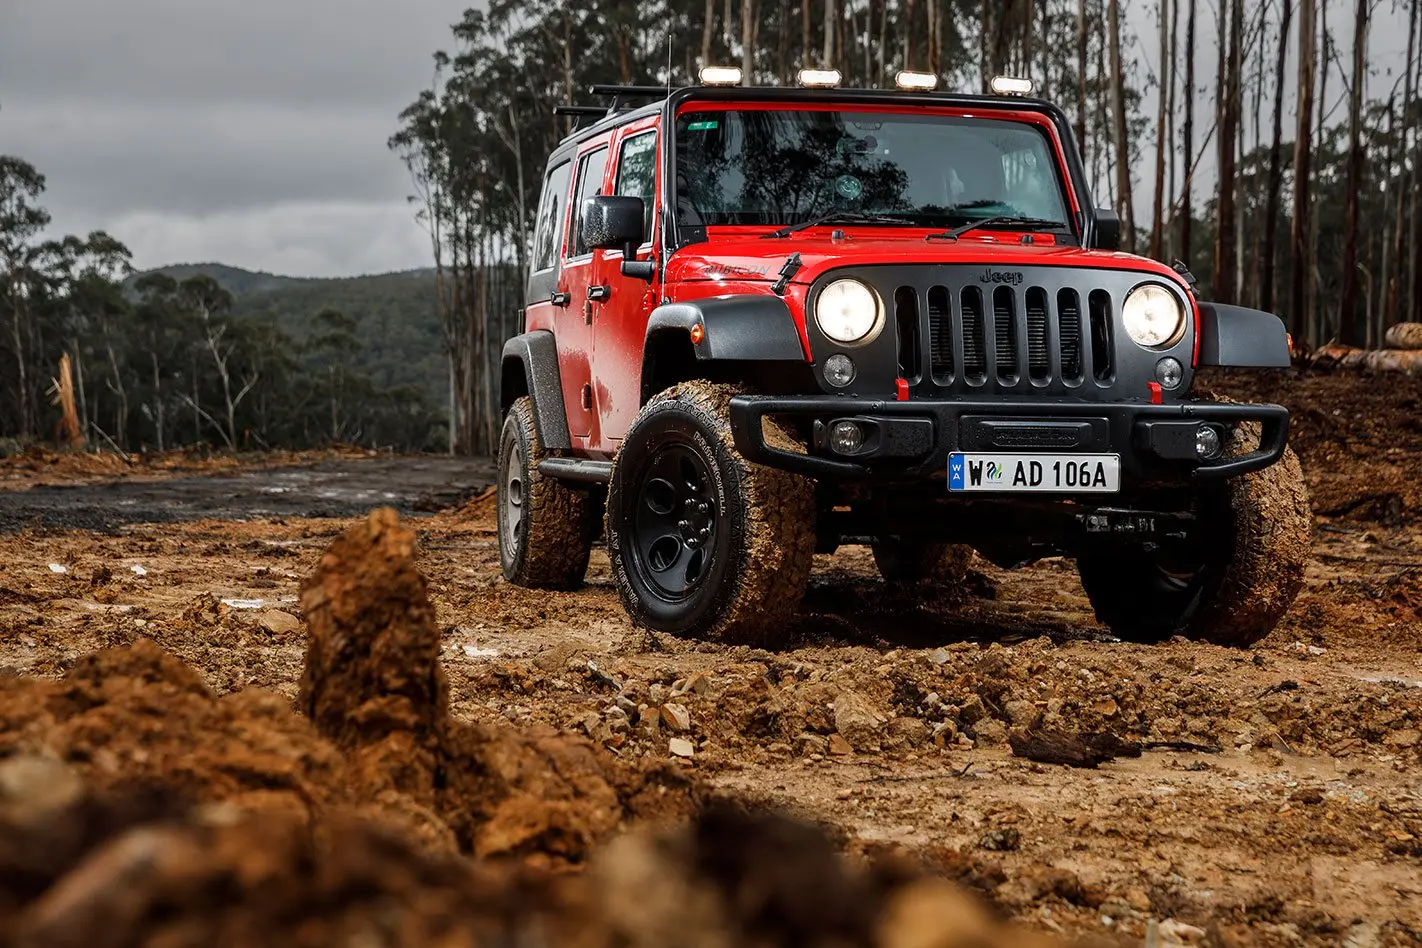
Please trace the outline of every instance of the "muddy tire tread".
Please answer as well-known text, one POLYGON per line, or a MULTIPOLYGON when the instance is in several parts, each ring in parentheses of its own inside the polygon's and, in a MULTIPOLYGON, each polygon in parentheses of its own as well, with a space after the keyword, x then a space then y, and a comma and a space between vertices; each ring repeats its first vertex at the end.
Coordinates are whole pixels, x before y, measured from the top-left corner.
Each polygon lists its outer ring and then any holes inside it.
MULTIPOLYGON (((707 421, 737 469, 744 498, 744 557, 728 568, 725 593, 713 624, 694 633, 700 637, 729 643, 767 645, 778 641, 804 594, 813 563, 815 544, 815 507, 813 485, 806 478, 746 461, 736 450, 729 422, 729 402, 742 391, 737 386, 692 380, 674 386, 653 397, 643 409, 644 413, 675 400, 707 421)), ((645 625, 636 600, 630 593, 610 504, 605 530, 613 571, 624 606, 635 622, 645 625)), ((791 438, 767 419, 764 429, 768 442, 789 446, 791 438)))
MULTIPOLYGON (((526 541, 522 556, 517 557, 511 574, 506 570, 508 581, 524 587, 563 590, 581 587, 588 568, 595 524, 594 506, 588 492, 572 488, 557 479, 541 474, 537 466, 547 455, 538 432, 531 399, 522 395, 511 407, 504 425, 514 427, 523 444, 526 458, 525 505, 526 541)), ((504 522, 501 514, 498 518, 499 543, 503 544, 504 522)))

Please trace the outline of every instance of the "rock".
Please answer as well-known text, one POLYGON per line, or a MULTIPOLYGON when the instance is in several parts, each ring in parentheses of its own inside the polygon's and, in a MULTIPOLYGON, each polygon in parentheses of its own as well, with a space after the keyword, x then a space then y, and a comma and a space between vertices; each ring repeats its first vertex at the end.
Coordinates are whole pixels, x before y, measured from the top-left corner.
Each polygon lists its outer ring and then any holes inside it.
POLYGON ((880 748, 880 733, 886 720, 863 695, 852 691, 843 691, 834 701, 834 725, 837 731, 856 751, 874 751, 880 748))
POLYGON ((1011 700, 1006 703, 1004 709, 1008 720, 1013 726, 1029 727, 1036 723, 1039 716, 1039 712, 1036 706, 1031 702, 1023 700, 1011 700))
POLYGON ((906 750, 921 746, 930 740, 931 733, 927 725, 921 719, 910 717, 895 717, 889 721, 884 730, 882 744, 885 749, 906 750))
POLYGON ((828 742, 828 753, 837 756, 848 756, 854 754, 854 749, 844 737, 837 733, 830 735, 828 742))
POLYGON ((660 732, 660 709, 654 708, 642 708, 639 712, 636 728, 638 734, 645 737, 654 738, 658 737, 660 732))
POLYGON ((1411 728, 1394 730, 1383 737, 1383 745, 1400 748, 1411 748, 1417 746, 1422 739, 1422 731, 1411 728))
POLYGON ((690 741, 683 738, 673 738, 669 740, 668 748, 670 753, 674 756, 684 758, 689 758, 693 757, 695 752, 694 746, 690 741))
POLYGON ((797 739, 798 752, 803 756, 823 755, 828 752, 828 741, 820 735, 807 733, 800 735, 797 739))
POLYGON ((23 826, 36 821, 47 815, 63 811, 83 795, 83 787, 79 777, 70 766, 52 757, 33 755, 21 755, 7 758, 0 762, 0 822, 23 826))
POLYGON ((710 691, 710 678, 705 672, 697 672, 686 678, 675 681, 671 688, 671 696, 676 697, 689 693, 703 695, 710 691))
POLYGON ((977 723, 974 728, 978 744, 982 746, 998 746, 1007 742, 1008 734, 1006 727, 1000 722, 992 718, 985 718, 977 723))
POLYGON ((1137 888, 1132 888, 1127 891, 1125 895, 1125 901, 1132 908, 1142 913, 1148 913, 1153 909, 1149 896, 1143 889, 1137 888))
POLYGON ((957 716, 959 725, 972 725, 986 717, 987 713, 981 698, 973 694, 960 705, 957 716))
POLYGON ((947 746, 954 743, 959 736, 957 726, 950 720, 941 722, 933 726, 931 734, 934 743, 939 746, 947 746))
POLYGON ((1290 800, 1310 805, 1314 805, 1321 804, 1324 799, 1322 792, 1316 788, 1300 788, 1290 796, 1290 800))
POLYGON ((1108 697, 1093 702, 1091 706, 1094 711, 1103 717, 1108 718, 1116 716, 1119 712, 1119 707, 1114 698, 1108 697))
POLYGON ((1350 927, 1341 940, 1342 948, 1381 948, 1382 943, 1379 926, 1375 922, 1359 921, 1350 927))
POLYGON ((1009 827, 990 830, 979 839, 979 846, 984 849, 997 852, 1010 852, 1017 851, 1020 847, 1020 833, 1017 829, 1009 827))
POLYGON ((538 654, 533 660, 533 664, 545 672, 552 673, 562 672, 581 654, 586 651, 586 644, 575 640, 564 640, 538 654))
POLYGON ((286 635, 300 631, 303 627, 301 620, 287 612, 276 610, 268 610, 260 614, 257 618, 257 625, 273 635, 286 635))
POLYGON ((950 657, 949 653, 943 648, 937 648, 928 657, 930 662, 935 665, 942 665, 947 663, 950 657))
POLYGON ((1157 925, 1157 933, 1166 944, 1189 944, 1203 939, 1207 934, 1206 930, 1168 917, 1157 925))
POLYGON ((670 729, 677 732, 684 732, 690 729, 690 714, 685 706, 673 703, 667 703, 661 707, 661 717, 670 729))
POLYGON ((767 747, 767 751, 774 757, 782 759, 793 756, 793 751, 789 744, 782 742, 773 742, 767 747))

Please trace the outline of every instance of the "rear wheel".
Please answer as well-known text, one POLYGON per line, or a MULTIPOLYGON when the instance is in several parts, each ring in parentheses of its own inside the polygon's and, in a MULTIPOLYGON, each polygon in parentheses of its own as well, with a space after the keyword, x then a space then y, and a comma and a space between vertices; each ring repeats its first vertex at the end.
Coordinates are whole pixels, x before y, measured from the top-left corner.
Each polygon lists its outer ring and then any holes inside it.
POLYGON ((782 629, 804 593, 814 554, 814 495, 808 480, 748 462, 735 451, 727 416, 733 387, 698 381, 680 384, 654 397, 641 412, 618 451, 607 496, 606 534, 612 570, 624 604, 635 623, 657 631, 742 642, 765 642, 782 629))
POLYGON ((586 575, 596 519, 590 496, 538 471, 538 465, 546 455, 534 419, 532 402, 526 395, 513 402, 505 422, 500 445, 497 493, 497 520, 500 560, 506 580, 525 587, 568 589, 579 587, 586 575))
MULTIPOLYGON (((1248 646, 1265 637, 1281 621, 1300 590, 1311 545, 1312 518, 1300 463, 1291 449, 1287 449, 1279 462, 1264 470, 1205 487, 1197 500, 1198 531, 1189 547, 1173 551, 1136 545, 1101 548, 1083 553, 1077 560, 1082 583, 1100 621, 1123 639, 1153 643, 1176 634, 1221 645, 1248 646)), ((1236 445, 1252 437, 1257 439, 1257 428, 1244 424, 1235 434, 1236 445)))

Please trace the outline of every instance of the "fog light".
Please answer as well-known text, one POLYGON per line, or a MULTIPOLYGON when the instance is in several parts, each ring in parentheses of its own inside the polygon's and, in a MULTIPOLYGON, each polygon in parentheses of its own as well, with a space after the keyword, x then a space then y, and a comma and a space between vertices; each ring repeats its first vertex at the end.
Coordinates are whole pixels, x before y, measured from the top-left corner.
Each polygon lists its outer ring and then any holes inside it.
POLYGON ((1155 371, 1157 380, 1164 389, 1171 390, 1177 388, 1183 380, 1183 368, 1180 362, 1172 357, 1166 357, 1158 361, 1155 371))
POLYGON ((1201 425, 1197 430, 1195 447, 1198 456, 1203 459, 1211 459, 1217 457, 1221 450, 1221 440, 1219 432, 1213 427, 1206 425, 1201 425))
POLYGON ((843 354, 835 354, 826 359, 824 366, 824 373, 826 380, 830 385, 840 388, 847 386, 854 380, 856 373, 855 366, 851 358, 843 354))
POLYGON ((841 420, 833 423, 830 432, 830 447, 836 454, 851 455, 857 452, 862 446, 864 442, 864 435, 860 426, 853 421, 841 420))

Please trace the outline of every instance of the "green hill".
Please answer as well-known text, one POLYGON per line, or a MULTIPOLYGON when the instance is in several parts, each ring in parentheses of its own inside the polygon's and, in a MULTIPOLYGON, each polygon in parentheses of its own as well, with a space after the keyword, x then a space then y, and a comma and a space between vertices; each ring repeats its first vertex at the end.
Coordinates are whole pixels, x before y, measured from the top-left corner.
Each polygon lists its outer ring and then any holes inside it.
POLYGON ((434 270, 424 269, 346 278, 300 278, 246 270, 217 263, 167 265, 156 270, 179 280, 201 273, 210 276, 235 296, 234 315, 239 318, 271 315, 282 329, 300 341, 308 337, 313 315, 326 308, 337 309, 357 322, 357 336, 366 344, 355 361, 382 387, 413 385, 428 392, 435 406, 444 406, 448 399, 447 365, 437 310, 434 270))

